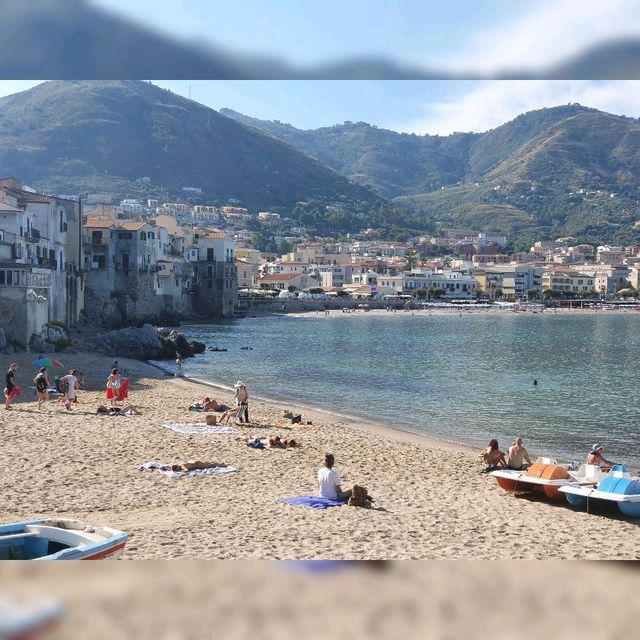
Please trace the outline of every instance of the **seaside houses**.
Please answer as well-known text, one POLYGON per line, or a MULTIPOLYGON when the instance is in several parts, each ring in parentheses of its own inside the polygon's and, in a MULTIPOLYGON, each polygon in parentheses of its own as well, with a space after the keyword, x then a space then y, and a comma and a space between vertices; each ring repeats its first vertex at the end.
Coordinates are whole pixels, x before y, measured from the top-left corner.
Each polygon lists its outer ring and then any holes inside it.
POLYGON ((81 258, 81 238, 82 204, 77 198, 39 193, 13 178, 0 179, 0 323, 8 338, 21 347, 26 347, 34 336, 47 335, 47 323, 57 321, 69 325, 76 323, 83 313, 84 297, 84 285, 81 258))
POLYGON ((87 313, 89 322, 116 325, 125 323, 177 318, 197 314, 206 317, 232 316, 237 286, 233 242, 225 233, 182 225, 172 216, 162 214, 145 220, 118 220, 97 216, 86 216, 84 228, 84 248, 87 279, 87 313))

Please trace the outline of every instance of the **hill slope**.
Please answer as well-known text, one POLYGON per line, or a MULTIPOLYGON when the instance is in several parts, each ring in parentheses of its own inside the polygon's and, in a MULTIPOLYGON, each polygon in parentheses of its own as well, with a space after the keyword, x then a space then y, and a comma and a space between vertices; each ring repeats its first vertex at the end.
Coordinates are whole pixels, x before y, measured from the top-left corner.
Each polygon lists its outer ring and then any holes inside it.
POLYGON ((37 187, 63 192, 93 191, 121 196, 139 192, 141 185, 150 183, 177 195, 183 186, 199 187, 209 199, 239 198, 246 206, 257 209, 279 206, 292 207, 297 201, 312 198, 321 202, 374 203, 379 199, 327 167, 278 140, 236 122, 207 107, 142 81, 56 81, 42 84, 28 91, 0 99, 0 174, 16 176, 37 187))
MULTIPOLYGON (((355 181, 369 185, 380 194, 430 219, 449 225, 462 225, 475 229, 489 228, 509 233, 528 231, 542 236, 576 234, 582 237, 614 237, 617 223, 629 230, 633 220, 640 218, 638 203, 640 179, 640 124, 638 120, 609 114, 573 104, 526 113, 499 127, 481 134, 459 133, 448 136, 415 136, 379 129, 363 123, 346 123, 332 127, 304 131, 281 123, 256 120, 228 110, 221 110, 227 115, 281 139, 326 163, 355 181)), ((626 239, 636 238, 637 231, 624 235, 626 239)))

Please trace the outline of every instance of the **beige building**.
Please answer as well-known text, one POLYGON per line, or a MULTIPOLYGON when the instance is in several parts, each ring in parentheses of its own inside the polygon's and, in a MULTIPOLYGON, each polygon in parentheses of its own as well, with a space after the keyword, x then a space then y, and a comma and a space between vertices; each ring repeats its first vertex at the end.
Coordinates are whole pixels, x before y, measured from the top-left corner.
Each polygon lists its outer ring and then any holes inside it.
POLYGON ((552 291, 573 294, 587 294, 595 291, 595 281, 594 277, 575 272, 563 271, 559 272, 553 271, 542 274, 542 283, 543 291, 552 291))

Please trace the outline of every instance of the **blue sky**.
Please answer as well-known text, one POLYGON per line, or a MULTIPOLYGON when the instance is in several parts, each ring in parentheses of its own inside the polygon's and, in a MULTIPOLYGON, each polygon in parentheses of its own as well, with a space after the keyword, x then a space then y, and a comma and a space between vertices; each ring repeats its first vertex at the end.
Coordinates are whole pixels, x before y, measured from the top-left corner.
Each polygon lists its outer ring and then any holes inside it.
MULTIPOLYGON (((500 125, 526 111, 574 102, 620 115, 640 118, 640 81, 192 81, 155 81, 158 85, 188 97, 190 85, 193 99, 215 109, 227 107, 261 119, 276 119, 301 128, 313 128, 328 126, 348 120, 368 122, 377 126, 410 133, 448 134, 457 131, 483 131, 500 125)), ((28 81, 0 81, 0 96, 27 89, 37 83, 28 81)))
POLYGON ((361 54, 374 54, 406 63, 451 70, 470 69, 490 74, 496 70, 517 67, 545 66, 566 58, 597 42, 609 39, 640 35, 640 3, 635 0, 324 0, 236 0, 224 2, 204 0, 89 0, 94 4, 161 31, 195 43, 213 45, 241 54, 269 54, 297 66, 330 61, 361 54))

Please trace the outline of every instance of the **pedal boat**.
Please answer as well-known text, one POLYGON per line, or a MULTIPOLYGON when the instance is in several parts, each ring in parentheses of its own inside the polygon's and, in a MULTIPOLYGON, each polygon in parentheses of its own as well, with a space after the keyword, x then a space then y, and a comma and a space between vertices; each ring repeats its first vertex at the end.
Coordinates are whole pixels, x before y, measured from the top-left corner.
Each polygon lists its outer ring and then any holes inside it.
POLYGON ((588 487, 584 486, 565 486, 560 488, 570 505, 584 509, 589 512, 591 506, 602 506, 606 504, 616 504, 620 512, 625 516, 633 518, 640 518, 640 479, 632 477, 624 465, 614 465, 609 473, 595 486, 588 487))
POLYGON ((86 560, 116 558, 123 552, 127 539, 126 533, 104 526, 91 526, 77 520, 62 518, 43 519, 0 525, 0 560, 86 560))
POLYGON ((519 471, 506 469, 502 469, 491 472, 490 475, 494 476, 502 489, 509 492, 526 491, 534 491, 543 492, 550 500, 560 500, 564 497, 560 492, 561 487, 568 486, 580 487, 585 486, 591 488, 601 479, 602 473, 597 465, 581 465, 576 472, 569 472, 565 466, 559 465, 555 459, 540 456, 528 469, 519 471))

